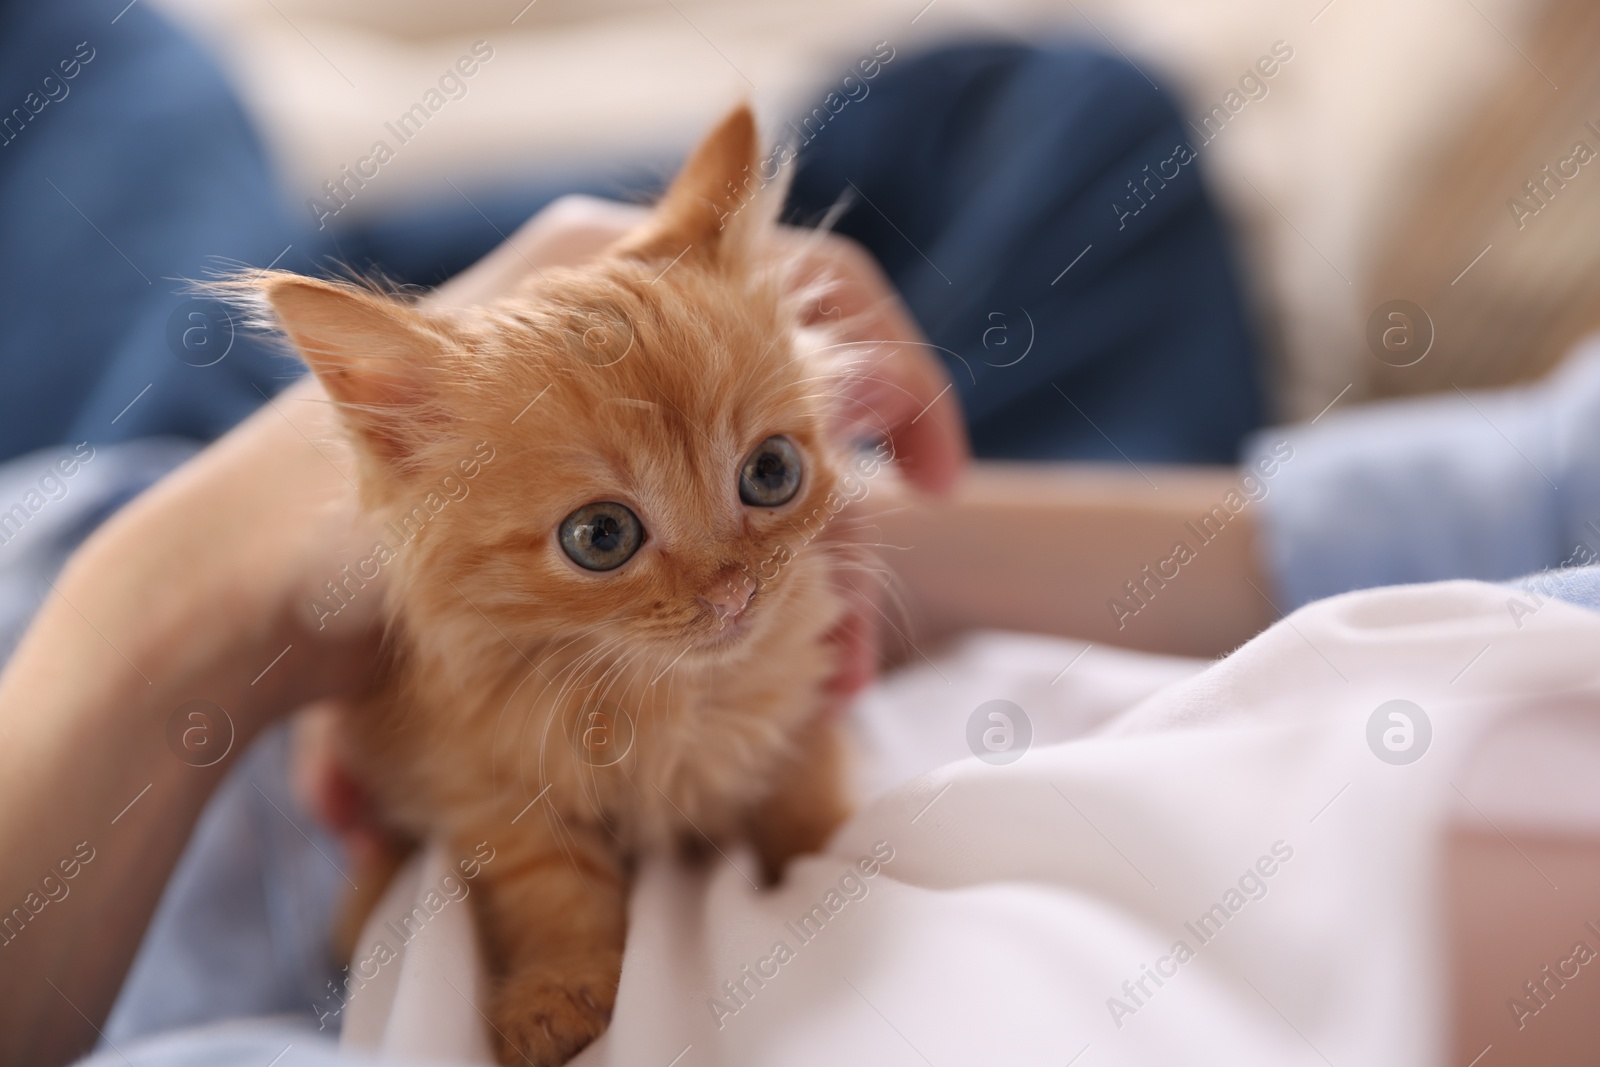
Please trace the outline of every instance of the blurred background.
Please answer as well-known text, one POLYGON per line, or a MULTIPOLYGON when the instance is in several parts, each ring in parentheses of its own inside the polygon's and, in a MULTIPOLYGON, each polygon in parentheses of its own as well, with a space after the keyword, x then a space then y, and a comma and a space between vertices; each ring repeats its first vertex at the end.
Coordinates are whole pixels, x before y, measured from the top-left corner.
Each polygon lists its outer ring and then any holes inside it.
POLYGON ((977 0, 534 0, 403 0, 147 0, 193 31, 221 60, 260 127, 296 208, 357 159, 476 39, 490 42, 495 52, 458 99, 354 198, 341 226, 459 194, 535 183, 658 161, 662 174, 733 98, 753 98, 770 127, 805 110, 879 40, 907 55, 953 38, 1070 39, 1124 55, 1173 93, 1196 128, 1278 40, 1294 57, 1204 148, 1201 165, 1234 235, 1264 353, 1272 419, 1312 418, 1332 400, 1492 385, 1529 378, 1546 369, 1589 327, 1600 244, 1590 239, 1600 202, 1582 189, 1588 170, 1550 201, 1550 212, 1520 220, 1507 206, 1544 167, 1565 159, 1599 113, 1593 52, 1600 39, 1600 10, 1582 0, 977 0), (1427 312, 1436 334, 1427 360, 1399 369, 1375 358, 1366 334, 1373 311, 1391 300, 1409 300, 1427 312))
POLYGON ((833 93, 898 93, 898 103, 853 107, 802 156, 798 221, 814 223, 848 183, 872 190, 840 227, 876 253, 956 377, 980 457, 1228 463, 1249 431, 1377 397, 1499 386, 1540 376, 1593 327, 1600 203, 1587 189, 1600 135, 1599 73, 1588 59, 1600 43, 1600 9, 1579 0, 997 0, 766 0, 460 0, 66 0, 50 7, 0 2, 9 69, 0 75, 0 193, 18 210, 0 252, 14 283, 0 298, 13 354, 0 407, 0 459, 62 442, 215 437, 299 372, 207 309, 183 303, 183 281, 240 263, 318 273, 339 265, 426 287, 466 267, 553 197, 572 190, 639 200, 657 191, 696 137, 739 98, 755 102, 769 138, 800 140, 801 121, 833 93), (1167 200, 1124 234, 1113 204, 1182 137, 1199 155, 1167 200), (1012 351, 995 351, 1023 317, 1045 352, 1012 371, 1012 351), (876 55, 897 57, 884 80, 842 80, 876 55), (984 212, 998 206, 1012 227, 983 246, 984 212), (1065 282, 1065 269, 1096 240, 1102 248, 1065 282), (925 246, 949 238, 936 279, 925 246))

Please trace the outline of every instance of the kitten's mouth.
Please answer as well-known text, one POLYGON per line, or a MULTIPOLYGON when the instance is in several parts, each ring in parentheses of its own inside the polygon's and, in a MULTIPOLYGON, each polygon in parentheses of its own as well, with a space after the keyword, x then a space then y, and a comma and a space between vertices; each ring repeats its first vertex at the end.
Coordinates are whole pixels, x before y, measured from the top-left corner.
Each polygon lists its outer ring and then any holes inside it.
POLYGON ((746 638, 754 627, 752 612, 747 610, 736 616, 723 616, 713 621, 711 632, 698 643, 699 647, 706 650, 724 650, 738 644, 746 638))
POLYGON ((765 598, 753 595, 738 613, 716 613, 707 619, 707 631, 693 646, 703 652, 715 654, 726 653, 749 641, 756 631, 761 628, 765 608, 756 602, 765 598))

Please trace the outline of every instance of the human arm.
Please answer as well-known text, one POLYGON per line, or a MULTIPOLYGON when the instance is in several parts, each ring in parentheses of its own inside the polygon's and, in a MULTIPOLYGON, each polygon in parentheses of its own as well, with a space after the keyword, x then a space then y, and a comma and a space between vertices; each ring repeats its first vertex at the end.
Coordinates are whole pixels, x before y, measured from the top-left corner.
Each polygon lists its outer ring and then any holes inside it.
POLYGON ((1522 388, 1469 394, 1458 391, 1331 412, 1311 423, 1265 430, 1246 446, 1244 468, 1135 469, 1068 465, 1001 467, 979 464, 948 501, 922 501, 881 519, 889 557, 922 632, 933 634, 975 626, 1025 628, 1154 651, 1216 654, 1232 648, 1277 616, 1315 599, 1371 586, 1463 578, 1493 581, 1600 561, 1600 344, 1589 342, 1547 379, 1522 388), (1160 566, 1180 538, 1197 550, 1175 580, 1142 588, 1148 606, 1129 597, 1125 582, 1143 583, 1145 565, 1160 566), (1233 488, 1246 501, 1221 534, 1202 546, 1196 525, 1233 488), (1138 613, 1120 618, 1107 604, 1115 598, 1138 613))
MULTIPOLYGON (((186 700, 209 700, 227 711, 234 755, 276 714, 315 696, 348 691, 362 683, 372 650, 365 626, 317 629, 304 608, 319 575, 332 576, 355 527, 341 507, 343 479, 310 441, 329 447, 326 406, 288 393, 123 511, 90 540, 62 573, 0 680, 0 905, 11 921, 0 949, 0 1063, 55 1063, 81 1052, 108 1008, 162 888, 208 793, 232 759, 193 767, 169 747, 168 723, 186 700)), ((222 747, 227 728, 219 714, 185 722, 222 747)))
POLYGON ((1191 526, 1239 488, 1241 471, 1232 467, 1127 468, 1081 464, 975 464, 948 497, 915 497, 886 506, 874 522, 905 603, 911 639, 919 642, 971 628, 1000 628, 1054 634, 1154 652, 1204 656, 1223 655, 1278 617, 1270 598, 1276 595, 1258 560, 1256 519, 1260 503, 1248 503, 1221 525, 1213 517, 1205 544, 1191 526), (1161 570, 1180 540, 1194 548, 1193 560, 1161 570), (1135 582, 1143 601, 1129 594, 1127 582, 1135 582), (1114 612, 1113 601, 1132 614, 1114 612))

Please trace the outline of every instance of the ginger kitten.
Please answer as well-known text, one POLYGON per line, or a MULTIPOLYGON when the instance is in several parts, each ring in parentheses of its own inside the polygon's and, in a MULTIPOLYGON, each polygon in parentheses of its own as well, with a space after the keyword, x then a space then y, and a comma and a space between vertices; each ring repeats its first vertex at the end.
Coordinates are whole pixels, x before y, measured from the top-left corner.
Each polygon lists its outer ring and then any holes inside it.
POLYGON ((407 540, 373 556, 390 576, 391 670, 379 690, 350 710, 343 725, 351 764, 389 824, 412 839, 444 838, 465 858, 484 840, 495 850, 470 895, 493 985, 490 1013, 503 1063, 560 1064, 603 1032, 613 1006, 621 966, 630 862, 640 851, 749 840, 772 878, 793 854, 818 849, 846 813, 837 722, 825 713, 823 687, 836 658, 824 638, 844 611, 831 577, 850 552, 829 530, 853 456, 832 432, 840 368, 836 353, 801 323, 801 298, 784 293, 784 266, 767 248, 773 206, 746 203, 757 144, 751 112, 738 108, 702 142, 644 227, 584 267, 534 272, 514 294, 472 311, 431 311, 352 286, 266 271, 248 279, 338 405, 358 457, 364 506, 407 540))

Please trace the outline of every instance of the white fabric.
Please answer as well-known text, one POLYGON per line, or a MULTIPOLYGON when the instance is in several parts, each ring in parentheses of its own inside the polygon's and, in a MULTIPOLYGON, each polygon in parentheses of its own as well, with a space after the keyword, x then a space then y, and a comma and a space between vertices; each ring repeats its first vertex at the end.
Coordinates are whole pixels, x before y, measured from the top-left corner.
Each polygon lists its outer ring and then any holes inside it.
MULTIPOLYGON (((885 680, 858 703, 866 801, 823 855, 795 862, 780 890, 755 892, 745 856, 697 870, 647 862, 634 892, 622 980, 611 1030, 574 1062, 597 1065, 1017 1063, 1149 1064, 1226 1058, 1230 1064, 1437 1064, 1446 1047, 1438 845, 1451 818, 1490 819, 1499 830, 1560 818, 1563 828, 1600 837, 1598 804, 1581 796, 1599 764, 1600 615, 1552 601, 1516 626, 1501 587, 1457 582, 1355 593, 1309 605, 1214 665, 1090 647, 1043 638, 984 634, 885 680), (1015 763, 997 767, 967 756, 966 720, 979 703, 1013 699, 1033 722, 1034 745, 1015 763), (1432 721, 1432 744, 1417 762, 1391 766, 1368 748, 1367 721, 1380 703, 1413 700, 1432 721), (894 855, 806 942, 791 926, 879 844, 894 855), (740 1004, 721 987, 768 957, 779 940, 794 954, 740 1004), (1204 940, 1191 927, 1233 889, 1242 903, 1204 940), (1549 799, 1555 778, 1574 784, 1573 806, 1549 799), (1168 956, 1180 939, 1194 952, 1185 963, 1168 956), (1169 974, 1158 987, 1144 968, 1160 966, 1169 974), (1494 751, 1476 745, 1489 727, 1494 751)), ((457 922, 426 968, 420 955, 401 960, 384 1051, 488 1063, 481 1032, 447 1049, 436 1036, 471 1032, 477 1014, 443 979, 477 967, 470 931, 457 922)), ((370 1030, 350 1024, 345 1040, 375 1048, 370 1030)), ((392 920, 399 892, 372 923, 392 920)))
POLYGON ((430 848, 398 874, 378 904, 358 943, 368 947, 380 941, 396 950, 400 958, 370 968, 376 977, 350 997, 345 1007, 341 1043, 394 1057, 493 1063, 488 1034, 473 1005, 483 1002, 486 980, 476 949, 471 911, 463 902, 470 890, 438 846, 430 848))

